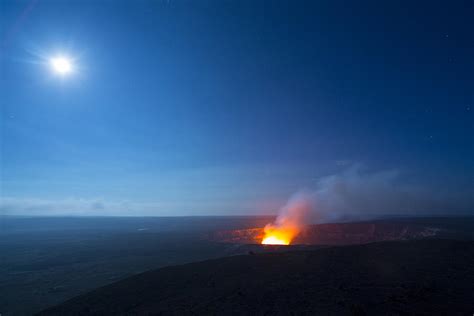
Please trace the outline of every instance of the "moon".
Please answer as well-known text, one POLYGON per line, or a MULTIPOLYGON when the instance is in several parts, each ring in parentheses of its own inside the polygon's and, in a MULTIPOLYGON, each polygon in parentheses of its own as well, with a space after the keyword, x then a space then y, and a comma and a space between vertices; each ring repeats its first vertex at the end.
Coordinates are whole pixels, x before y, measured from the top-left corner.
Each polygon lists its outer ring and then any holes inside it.
POLYGON ((55 73, 62 76, 66 76, 70 74, 74 71, 74 64, 72 59, 66 56, 57 56, 50 58, 49 63, 52 70, 55 73))

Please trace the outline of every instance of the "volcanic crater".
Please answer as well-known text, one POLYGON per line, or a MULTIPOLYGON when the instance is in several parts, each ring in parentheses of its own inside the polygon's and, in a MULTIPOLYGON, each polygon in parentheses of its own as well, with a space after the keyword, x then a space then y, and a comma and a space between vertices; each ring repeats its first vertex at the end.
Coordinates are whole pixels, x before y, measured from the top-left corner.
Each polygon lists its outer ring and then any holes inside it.
MULTIPOLYGON (((334 223, 307 225, 303 227, 300 233, 292 240, 291 245, 344 245, 361 244, 384 241, 421 239, 435 237, 445 234, 447 231, 438 227, 421 223, 409 223, 402 221, 369 221, 371 222, 334 223)), ((261 244, 265 234, 264 228, 247 228, 249 229, 226 230, 209 233, 208 237, 211 241, 238 244, 261 244)))

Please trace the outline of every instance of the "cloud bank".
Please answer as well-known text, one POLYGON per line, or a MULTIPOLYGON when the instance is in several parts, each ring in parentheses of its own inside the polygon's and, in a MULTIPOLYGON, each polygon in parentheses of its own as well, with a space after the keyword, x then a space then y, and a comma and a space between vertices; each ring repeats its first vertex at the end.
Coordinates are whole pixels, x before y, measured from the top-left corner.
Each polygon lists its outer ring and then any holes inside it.
POLYGON ((158 203, 135 203, 128 201, 109 201, 102 199, 89 199, 77 198, 55 199, 25 198, 17 198, 7 197, 0 199, 0 214, 7 215, 50 215, 54 216, 59 215, 92 216, 96 215, 107 216, 141 216, 157 214, 165 207, 158 203))
MULTIPOLYGON (((285 203, 280 202, 281 214, 288 213, 296 205, 304 205, 305 213, 301 218, 297 213, 298 220, 316 222, 325 222, 358 219, 367 219, 393 215, 398 216, 461 215, 474 215, 474 189, 463 187, 455 191, 452 187, 430 184, 426 181, 410 182, 397 170, 368 171, 357 165, 334 174, 316 179, 315 185, 311 188, 298 191, 285 203)), ((0 197, 0 215, 77 215, 92 216, 96 215, 141 216, 206 215, 234 215, 247 214, 263 215, 261 206, 266 203, 265 196, 274 196, 275 192, 270 190, 248 194, 243 194, 238 198, 229 199, 224 196, 204 196, 198 199, 189 197, 185 194, 179 199, 169 197, 165 200, 152 202, 116 201, 101 198, 91 199, 79 198, 49 199, 14 197, 0 197), (236 211, 231 213, 230 208, 236 211)), ((279 192, 280 196, 291 193, 279 192)), ((254 187, 253 191, 260 191, 254 187)))

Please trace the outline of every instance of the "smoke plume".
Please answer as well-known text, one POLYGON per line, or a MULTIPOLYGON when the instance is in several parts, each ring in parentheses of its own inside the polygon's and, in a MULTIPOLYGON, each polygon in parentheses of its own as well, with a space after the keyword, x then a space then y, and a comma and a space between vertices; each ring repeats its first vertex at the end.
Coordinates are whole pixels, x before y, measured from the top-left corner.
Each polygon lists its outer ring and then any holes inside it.
POLYGON ((341 173, 320 178, 313 189, 300 191, 293 195, 279 213, 274 223, 267 225, 267 229, 283 229, 288 226, 293 230, 299 232, 305 224, 357 220, 364 220, 392 216, 402 216, 463 215, 471 213, 474 209, 474 192, 470 189, 451 191, 439 186, 432 184, 423 183, 423 185, 404 179, 400 172, 396 170, 373 172, 365 171, 361 166, 354 166, 341 173))

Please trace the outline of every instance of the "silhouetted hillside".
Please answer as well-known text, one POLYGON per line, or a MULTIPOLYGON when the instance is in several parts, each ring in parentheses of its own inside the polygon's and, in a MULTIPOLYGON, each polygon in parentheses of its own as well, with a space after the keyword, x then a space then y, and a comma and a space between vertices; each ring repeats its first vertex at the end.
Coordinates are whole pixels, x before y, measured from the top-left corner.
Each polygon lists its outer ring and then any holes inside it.
POLYGON ((268 314, 371 315, 471 315, 474 311, 474 241, 432 240, 382 242, 364 245, 325 248, 320 250, 244 255, 163 268, 137 275, 70 300, 56 307, 43 311, 40 315, 75 315, 212 314, 216 315, 233 314, 268 314))

